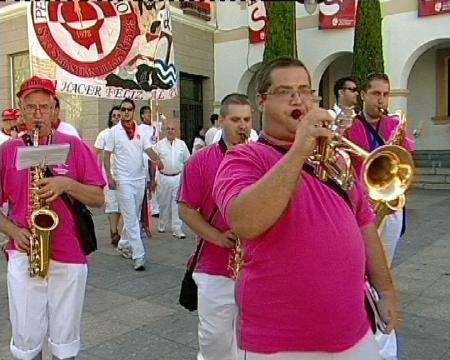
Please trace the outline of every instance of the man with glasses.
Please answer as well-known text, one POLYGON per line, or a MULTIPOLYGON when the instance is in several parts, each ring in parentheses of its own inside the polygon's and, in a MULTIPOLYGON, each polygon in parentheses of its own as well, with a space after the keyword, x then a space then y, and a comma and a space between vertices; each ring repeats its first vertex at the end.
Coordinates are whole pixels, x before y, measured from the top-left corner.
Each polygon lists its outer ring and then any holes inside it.
POLYGON ((348 195, 330 183, 320 181, 305 161, 313 152, 319 138, 332 138, 331 131, 324 126, 334 120, 327 110, 316 107, 309 73, 302 62, 295 58, 280 57, 263 66, 257 77, 257 94, 258 104, 263 114, 263 129, 258 142, 235 147, 229 151, 220 165, 214 185, 213 196, 226 221, 243 243, 244 260, 241 273, 236 285, 236 297, 239 308, 238 331, 240 348, 245 350, 246 360, 274 359, 281 360, 305 359, 380 360, 373 336, 369 315, 365 306, 364 279, 366 272, 381 294, 381 313, 390 330, 398 325, 397 303, 391 277, 374 223, 374 215, 361 188, 357 185, 348 195))
POLYGON ((151 160, 157 163, 159 168, 163 168, 159 157, 151 148, 151 142, 147 137, 142 135, 138 125, 134 119, 135 103, 130 99, 124 99, 120 104, 121 116, 121 121, 116 125, 112 127, 108 136, 104 150, 104 163, 110 189, 117 189, 119 205, 124 224, 121 238, 116 249, 126 258, 132 258, 135 271, 141 271, 145 269, 145 250, 140 231, 139 217, 142 205, 146 179, 146 173, 143 155, 144 151, 149 156, 151 160), (110 163, 111 154, 114 154, 114 171, 117 176, 112 177, 111 161, 110 163))
POLYGON ((335 83, 334 88, 334 92, 336 103, 333 107, 334 113, 339 114, 343 109, 354 108, 358 105, 359 88, 357 80, 352 77, 345 77, 338 79, 335 83))
POLYGON ((8 217, 0 213, 0 230, 10 238, 6 251, 8 256, 8 270, 7 277, 10 317, 12 327, 11 354, 14 359, 42 359, 42 350, 45 337, 49 332, 48 347, 54 359, 75 359, 80 349, 80 327, 87 275, 87 259, 82 249, 80 235, 76 219, 71 208, 64 199, 63 195, 77 200, 91 207, 101 207, 104 202, 102 187, 106 185, 94 153, 85 143, 75 137, 52 130, 52 119, 55 114, 55 88, 51 80, 34 77, 23 83, 17 95, 20 100, 20 108, 28 132, 20 137, 3 144, 0 148, 0 200, 9 202, 8 217), (28 255, 32 224, 30 219, 31 213, 32 191, 59 216, 59 225, 52 231, 51 244, 51 256, 48 275, 45 279, 38 277, 30 278, 28 255), (71 149, 65 164, 49 166, 49 171, 54 175, 45 177, 37 182, 38 189, 30 189, 30 169, 16 170, 16 157, 20 148, 33 145, 33 131, 38 128, 38 145, 55 144, 69 144, 71 149))
MULTIPOLYGON (((363 111, 356 117, 353 125, 347 132, 347 137, 353 142, 370 152, 381 146, 391 142, 398 131, 405 131, 406 135, 401 145, 410 151, 414 151, 415 147, 412 135, 402 129, 400 118, 395 115, 391 115, 387 113, 390 93, 390 83, 389 78, 386 74, 380 73, 374 73, 369 75, 362 85, 361 97, 363 101, 363 111)), ((405 229, 405 215, 404 208, 390 215, 386 216, 383 224, 384 226, 378 230, 383 241, 389 266, 391 265, 397 244, 405 229)), ((388 335, 377 333, 376 337, 380 348, 380 354, 384 359, 391 360, 397 360, 397 344, 395 331, 388 335)), ((362 176, 362 159, 355 159, 356 166, 355 168, 358 175, 362 176)))
MULTIPOLYGON (((110 229, 111 244, 116 247, 120 239, 123 224, 119 209, 116 190, 106 189, 105 192, 105 212, 108 218, 110 229)), ((121 117, 120 106, 113 106, 109 113, 109 116, 106 129, 102 130, 98 135, 94 144, 94 147, 99 158, 101 165, 103 160, 103 153, 106 143, 107 138, 111 128, 119 123, 121 117)), ((110 159, 111 165, 115 160, 113 154, 110 159)), ((112 165, 112 176, 115 177, 114 170, 114 166, 112 165)))

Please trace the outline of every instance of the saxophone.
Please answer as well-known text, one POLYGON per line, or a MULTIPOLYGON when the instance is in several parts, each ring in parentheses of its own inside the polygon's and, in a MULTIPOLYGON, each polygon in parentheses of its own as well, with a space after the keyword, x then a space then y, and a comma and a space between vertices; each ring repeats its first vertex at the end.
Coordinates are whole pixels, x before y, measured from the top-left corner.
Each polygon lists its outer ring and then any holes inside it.
MULTIPOLYGON (((398 198, 391 201, 382 201, 382 200, 374 202, 374 209, 377 215, 377 227, 380 228, 383 221, 386 216, 392 214, 396 211, 401 209, 405 206, 406 200, 405 195, 403 194, 398 197, 398 198)), ((405 114, 400 110, 394 112, 399 119, 396 129, 392 133, 391 137, 387 140, 386 145, 394 145, 403 146, 404 141, 406 136, 406 130, 407 120, 405 114)), ((387 110, 381 109, 382 114, 387 114, 387 110)))
MULTIPOLYGON (((50 249, 51 231, 57 227, 59 222, 59 217, 49 206, 45 201, 40 199, 37 193, 38 188, 38 181, 45 178, 46 165, 44 163, 30 168, 31 176, 30 203, 31 209, 30 221, 31 223, 31 235, 30 239, 29 262, 30 269, 29 270, 31 277, 39 276, 44 279, 48 273, 50 258, 50 249)), ((39 127, 36 127, 33 131, 33 146, 37 148, 38 144, 39 127)))

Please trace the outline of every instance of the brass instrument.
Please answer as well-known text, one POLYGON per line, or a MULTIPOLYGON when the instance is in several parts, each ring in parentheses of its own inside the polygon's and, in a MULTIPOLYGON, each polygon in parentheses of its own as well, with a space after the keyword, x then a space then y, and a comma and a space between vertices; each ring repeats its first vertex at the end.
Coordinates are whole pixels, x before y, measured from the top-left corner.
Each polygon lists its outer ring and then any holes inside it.
MULTIPOLYGON (((31 195, 30 199, 31 207, 31 214, 30 218, 31 224, 31 231, 29 257, 30 273, 31 277, 39 276, 44 279, 47 276, 50 259, 50 249, 51 231, 57 227, 59 222, 59 218, 55 211, 50 209, 48 204, 41 200, 36 192, 38 188, 37 182, 45 177, 46 164, 42 164, 31 168, 31 195)), ((38 141, 39 129, 37 126, 33 131, 33 146, 38 146, 38 141)))
POLYGON ((319 140, 318 144, 312 156, 307 159, 307 163, 313 166, 316 175, 322 180, 332 179, 345 190, 351 189, 355 180, 350 154, 363 158, 363 179, 368 191, 369 197, 375 201, 382 201, 394 206, 400 201, 406 189, 412 184, 414 164, 411 154, 402 147, 394 144, 381 146, 370 153, 344 137, 338 121, 335 120, 333 124, 326 126, 334 133, 334 139, 330 141, 319 140))
MULTIPOLYGON (((395 199, 388 201, 383 200, 375 201, 374 205, 374 209, 377 215, 377 227, 381 227, 380 226, 386 216, 391 214, 398 210, 402 209, 405 206, 406 200, 404 193, 402 193, 395 199)), ((399 121, 395 130, 392 134, 393 134, 387 141, 387 145, 393 145, 402 147, 404 141, 406 136, 406 130, 407 120, 405 114, 400 110, 395 113, 398 117, 399 121)), ((385 109, 380 109, 381 112, 386 115, 389 112, 385 109)))

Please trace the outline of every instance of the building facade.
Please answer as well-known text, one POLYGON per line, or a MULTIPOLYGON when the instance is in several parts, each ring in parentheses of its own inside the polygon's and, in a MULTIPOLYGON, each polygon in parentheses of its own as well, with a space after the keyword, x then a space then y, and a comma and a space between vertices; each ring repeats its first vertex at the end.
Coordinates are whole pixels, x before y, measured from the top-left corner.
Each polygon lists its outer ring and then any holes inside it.
MULTIPOLYGON (((383 20, 383 50, 385 62, 385 71, 391 79, 391 88, 390 111, 403 110, 408 114, 409 128, 416 129, 419 135, 416 140, 419 150, 450 150, 449 91, 450 41, 450 13, 445 13, 434 16, 418 17, 418 0, 380 0, 383 20)), ((222 97, 230 92, 235 91, 246 93, 254 100, 254 89, 255 73, 261 65, 264 48, 264 43, 250 44, 248 26, 248 8, 245 2, 217 2, 217 30, 214 37, 215 65, 215 102, 216 106, 222 97), (223 71, 224 67, 230 71, 223 71)), ((296 11, 297 45, 299 58, 306 64, 312 75, 314 88, 319 90, 325 106, 332 106, 334 101, 333 84, 340 77, 349 75, 351 71, 354 34, 354 28, 327 30, 318 30, 319 18, 318 11, 312 15, 308 14, 302 5, 298 3, 296 11)), ((261 125, 257 116, 254 124, 257 128, 261 125)))

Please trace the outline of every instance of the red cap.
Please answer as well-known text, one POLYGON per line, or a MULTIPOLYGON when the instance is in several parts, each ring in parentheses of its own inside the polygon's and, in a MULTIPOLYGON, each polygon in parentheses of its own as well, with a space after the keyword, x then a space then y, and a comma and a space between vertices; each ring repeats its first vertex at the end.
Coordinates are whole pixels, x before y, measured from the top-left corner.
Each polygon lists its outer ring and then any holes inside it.
POLYGON ((3 110, 2 114, 2 118, 4 121, 11 120, 17 120, 19 117, 19 113, 17 109, 9 108, 11 109, 7 109, 3 110))
POLYGON ((26 81, 21 85, 20 91, 16 94, 18 98, 27 96, 33 92, 38 91, 45 91, 54 96, 56 95, 56 91, 54 83, 51 80, 37 77, 38 76, 34 76, 26 81))

